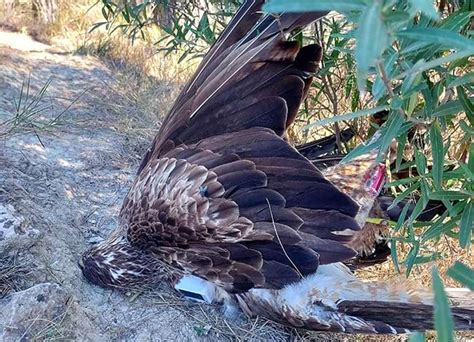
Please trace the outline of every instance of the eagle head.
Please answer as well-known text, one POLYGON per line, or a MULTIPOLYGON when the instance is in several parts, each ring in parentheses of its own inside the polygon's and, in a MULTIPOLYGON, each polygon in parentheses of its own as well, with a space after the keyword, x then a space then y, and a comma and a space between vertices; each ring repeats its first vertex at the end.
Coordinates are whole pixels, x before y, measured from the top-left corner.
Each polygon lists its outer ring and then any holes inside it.
POLYGON ((86 279, 96 285, 103 287, 123 288, 129 286, 143 283, 148 281, 159 273, 160 266, 155 258, 144 252, 133 247, 125 236, 118 230, 111 235, 108 239, 94 246, 83 254, 79 264, 86 279))

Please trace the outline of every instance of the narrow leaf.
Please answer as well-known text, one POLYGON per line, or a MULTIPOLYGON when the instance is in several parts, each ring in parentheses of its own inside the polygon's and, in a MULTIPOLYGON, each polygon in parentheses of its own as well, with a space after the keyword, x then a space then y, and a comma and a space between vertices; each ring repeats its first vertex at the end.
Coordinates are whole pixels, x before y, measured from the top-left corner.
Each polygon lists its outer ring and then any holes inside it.
POLYGON ((457 77, 447 85, 448 88, 452 88, 460 86, 467 84, 474 84, 474 72, 470 72, 460 77, 457 77))
POLYGON ((450 307, 448 301, 447 295, 446 295, 442 281, 435 267, 432 270, 432 277, 434 297, 434 323, 437 334, 438 341, 449 342, 454 341, 454 325, 450 307))
POLYGON ((460 229, 459 240, 460 246, 463 248, 468 248, 470 244, 472 231, 474 226, 474 214, 473 203, 471 200, 466 206, 461 217, 460 229))
POLYGON ((453 100, 455 101, 450 101, 442 105, 441 105, 435 109, 432 115, 432 117, 436 118, 437 117, 442 117, 456 114, 462 111, 463 111, 463 107, 460 101, 458 100, 453 100))
POLYGON ((408 75, 413 73, 417 73, 431 69, 447 63, 453 62, 472 55, 474 51, 468 50, 463 51, 459 51, 454 53, 449 54, 449 55, 437 58, 428 62, 417 62, 412 68, 405 72, 403 72, 395 77, 395 79, 404 79, 408 75))
POLYGON ((444 155, 444 151, 442 138, 440 129, 438 123, 434 122, 430 128, 430 138, 432 146, 433 165, 432 174, 435 187, 440 190, 442 181, 443 173, 444 155))
POLYGON ((360 90, 365 90, 365 79, 370 67, 374 65, 387 46, 389 41, 382 14, 382 10, 379 1, 373 1, 366 9, 360 19, 356 35, 357 43, 355 53, 355 57, 357 64, 357 74, 358 86, 360 90))
POLYGON ((448 215, 448 211, 446 211, 423 233, 422 238, 422 242, 435 238, 438 238, 442 233, 446 233, 456 227, 458 223, 459 217, 456 217, 446 222, 444 222, 448 215))
POLYGON ((471 291, 474 291, 474 270, 469 267, 458 261, 456 261, 454 265, 450 267, 447 271, 447 275, 448 275, 452 278, 460 283, 464 286, 468 287, 471 291))
POLYGON ((388 109, 388 106, 379 106, 363 110, 327 118, 305 126, 302 128, 305 130, 312 128, 316 126, 323 126, 331 123, 350 120, 369 115, 388 109))
POLYGON ((474 126, 474 104, 472 100, 472 98, 469 98, 462 87, 457 87, 457 91, 459 99, 460 102, 467 116, 470 123, 474 126))
POLYGON ((382 140, 380 150, 383 154, 388 148, 392 142, 394 138, 398 136, 401 132, 400 131, 404 122, 403 116, 397 111, 391 113, 382 133, 382 140))
POLYGON ((411 342, 425 342, 425 336, 423 332, 418 332, 418 331, 411 334, 410 335, 408 341, 411 342))
POLYGON ((362 11, 366 6, 364 2, 360 0, 322 0, 318 1, 310 0, 296 0, 292 1, 282 0, 271 0, 263 6, 263 10, 267 12, 277 13, 286 12, 298 12, 321 11, 328 11, 332 10, 344 13, 350 11, 362 11))
POLYGON ((439 19, 439 14, 436 10, 433 5, 433 1, 429 0, 409 0, 410 3, 416 11, 420 11, 426 15, 430 18, 435 20, 439 19))
POLYGON ((464 192, 458 191, 435 191, 437 192, 432 192, 430 195, 430 199, 439 200, 458 200, 467 199, 473 196, 469 194, 464 192))
POLYGON ((410 274, 413 267, 420 248, 419 242, 417 241, 415 241, 415 242, 408 254, 405 262, 406 266, 406 276, 408 277, 410 274))
POLYGON ((394 265, 395 270, 399 275, 400 271, 400 267, 399 269, 397 250, 396 245, 396 240, 391 240, 390 242, 390 246, 392 261, 394 265))
POLYGON ((474 14, 474 12, 472 11, 458 11, 451 14, 441 21, 440 28, 453 31, 460 31, 463 27, 469 23, 470 19, 474 14))
POLYGON ((474 54, 474 41, 460 34, 446 30, 432 27, 428 28, 422 28, 414 27, 412 28, 398 32, 396 36, 403 38, 407 38, 418 41, 421 41, 442 46, 449 48, 455 48, 462 51, 470 51, 474 54))

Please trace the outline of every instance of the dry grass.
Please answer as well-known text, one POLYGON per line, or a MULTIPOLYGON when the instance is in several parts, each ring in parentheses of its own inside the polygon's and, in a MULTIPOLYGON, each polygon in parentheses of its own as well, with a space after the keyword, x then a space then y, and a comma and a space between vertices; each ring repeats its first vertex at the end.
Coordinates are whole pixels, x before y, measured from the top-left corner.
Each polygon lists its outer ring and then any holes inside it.
POLYGON ((42 144, 38 134, 39 131, 51 130, 57 126, 63 124, 62 119, 63 115, 78 101, 83 94, 81 94, 74 99, 62 110, 52 115, 51 114, 55 112, 52 103, 46 99, 48 90, 52 79, 46 80, 44 84, 38 92, 34 92, 30 86, 30 77, 23 81, 17 98, 13 98, 14 106, 14 110, 10 118, 0 122, 0 139, 6 139, 17 134, 21 134, 32 133, 36 135, 40 143, 42 144))
POLYGON ((0 251, 0 298, 1 298, 13 292, 19 291, 25 288, 28 278, 34 268, 34 264, 25 249, 19 249, 14 246, 7 246, 6 248, 0 251))
MULTIPOLYGON (((100 8, 91 6, 96 2, 89 0, 81 0, 73 2, 63 0, 59 0, 55 19, 52 23, 44 24, 36 18, 32 8, 32 2, 23 0, 17 2, 10 13, 2 11, 0 15, 0 25, 11 30, 29 34, 37 40, 44 43, 53 44, 64 49, 69 49, 74 48, 76 42, 81 42, 87 37, 90 26, 100 18, 100 8)), ((3 8, 4 1, 0 0, 0 8, 3 8)))
MULTIPOLYGON (((445 274, 448 268, 453 265, 455 261, 460 261, 468 265, 474 265, 474 257, 471 251, 461 248, 457 239, 444 236, 438 241, 432 241, 428 242, 423 245, 425 252, 430 253, 439 253, 443 257, 437 260, 422 264, 415 265, 412 270, 409 279, 416 283, 427 287, 431 287, 431 270, 433 266, 436 266, 443 278, 446 287, 460 287, 460 284, 456 282, 445 274)), ((397 274, 395 266, 391 259, 387 262, 359 271, 358 274, 363 278, 367 280, 388 280, 396 278, 405 279, 405 270, 403 262, 410 249, 408 245, 397 243, 397 250, 401 274, 397 274)))

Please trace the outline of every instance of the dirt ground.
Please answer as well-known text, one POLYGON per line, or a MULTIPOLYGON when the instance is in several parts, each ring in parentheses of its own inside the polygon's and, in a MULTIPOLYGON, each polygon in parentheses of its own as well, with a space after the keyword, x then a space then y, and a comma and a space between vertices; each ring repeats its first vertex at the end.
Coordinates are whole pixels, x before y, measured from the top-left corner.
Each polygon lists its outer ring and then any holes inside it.
POLYGON ((145 297, 132 298, 93 286, 85 282, 77 265, 81 253, 105 237, 115 225, 115 220, 123 198, 132 179, 141 155, 146 147, 145 141, 134 139, 132 131, 123 132, 123 117, 118 117, 116 107, 129 101, 113 89, 118 83, 111 71, 95 58, 56 53, 49 46, 32 41, 29 37, 14 33, 0 32, 0 122, 8 119, 15 110, 15 100, 19 100, 22 83, 30 78, 29 97, 37 94, 50 78, 52 80, 41 101, 40 119, 46 123, 66 110, 56 125, 50 129, 12 136, 0 142, 0 202, 12 204, 17 212, 26 219, 27 224, 40 231, 40 238, 28 252, 34 255, 35 271, 31 277, 31 283, 52 282, 60 284, 71 296, 70 314, 43 337, 85 340, 189 340, 197 336, 196 329, 199 325, 179 310, 170 306, 156 305, 145 297))

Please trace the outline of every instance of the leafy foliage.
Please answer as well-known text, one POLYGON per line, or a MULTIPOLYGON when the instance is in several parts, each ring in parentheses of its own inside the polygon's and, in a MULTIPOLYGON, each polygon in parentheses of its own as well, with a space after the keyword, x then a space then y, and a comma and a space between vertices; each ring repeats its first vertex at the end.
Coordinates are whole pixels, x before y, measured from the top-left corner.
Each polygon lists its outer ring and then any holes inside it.
MULTIPOLYGON (((388 185, 398 196, 397 201, 411 197, 416 203, 415 208, 404 224, 405 217, 395 226, 403 231, 401 241, 412 246, 405 263, 408 274, 421 255, 426 257, 424 243, 429 240, 438 239, 444 234, 458 237, 460 246, 469 249, 473 224, 472 203, 474 196, 473 179, 474 153, 472 145, 473 129, 473 92, 472 73, 469 68, 474 50, 474 42, 470 37, 470 24, 473 13, 468 2, 443 13, 437 12, 430 0, 390 1, 293 1, 290 5, 284 0, 271 0, 265 8, 269 11, 283 11, 336 10, 345 16, 337 18, 338 26, 334 26, 334 19, 326 19, 326 54, 332 59, 324 61, 327 68, 322 70, 323 77, 332 77, 341 65, 349 79, 346 83, 345 95, 354 94, 352 74, 357 78, 358 98, 352 100, 352 113, 327 117, 315 123, 320 125, 351 120, 388 108, 388 119, 383 126, 378 128, 382 133, 378 140, 369 145, 360 145, 350 151, 348 158, 361 154, 377 145, 382 151, 387 150, 393 139, 397 139, 396 166, 392 171, 408 170, 411 177, 392 180, 388 185), (448 211, 430 223, 417 223, 416 218, 428 204, 428 199, 442 200, 448 211), (362 95, 369 100, 362 107, 358 102, 362 95), (331 51, 337 51, 337 60, 331 51)), ((324 87, 318 81, 315 87, 324 87)))
POLYGON ((111 0, 100 0, 102 7, 102 14, 105 20, 94 25, 92 30, 105 26, 111 33, 119 29, 134 39, 139 38, 146 38, 146 28, 150 26, 158 26, 164 31, 164 37, 156 42, 158 50, 167 52, 182 51, 181 61, 188 57, 200 57, 215 40, 218 33, 222 31, 228 20, 235 11, 239 4, 238 0, 206 1, 152 0, 115 2, 111 0))

